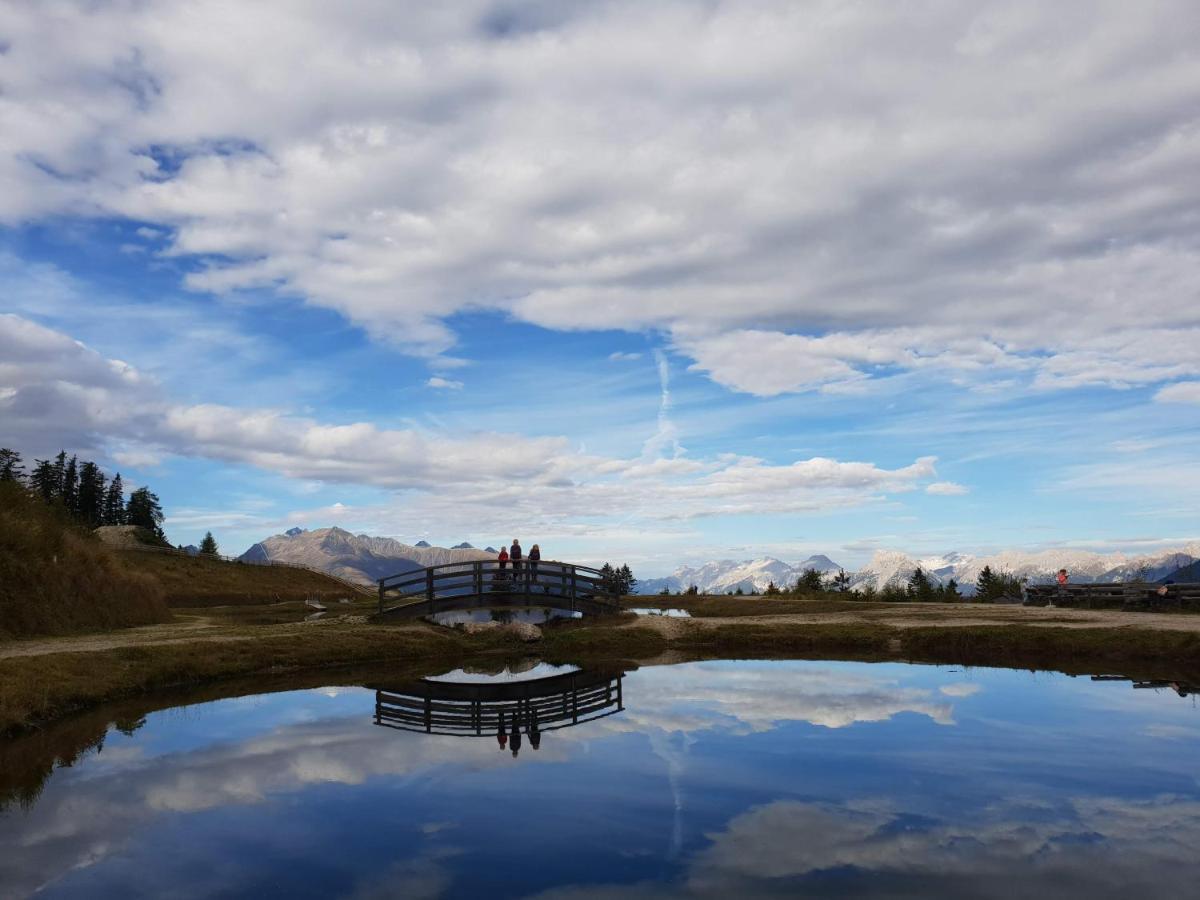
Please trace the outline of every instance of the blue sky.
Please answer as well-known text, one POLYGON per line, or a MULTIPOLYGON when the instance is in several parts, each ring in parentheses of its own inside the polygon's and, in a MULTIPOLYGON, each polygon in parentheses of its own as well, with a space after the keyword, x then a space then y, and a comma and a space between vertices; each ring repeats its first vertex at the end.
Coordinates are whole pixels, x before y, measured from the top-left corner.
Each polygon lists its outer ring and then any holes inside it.
POLYGON ((1031 3, 920 4, 907 16, 882 7, 811 4, 469 4, 444 15, 365 2, 337 17, 320 5, 264 5, 237 17, 219 3, 196 3, 189 19, 169 3, 5 7, 0 22, 0 440, 34 458, 65 446, 162 495, 171 540, 189 544, 210 528, 229 552, 292 526, 331 526, 434 543, 539 541, 551 557, 628 560, 644 576, 712 558, 825 554, 852 568, 883 547, 923 554, 1063 546, 1146 551, 1197 539, 1200 372, 1196 163, 1200 16, 1190 3, 1163 1, 1156 16, 1097 1, 1087 15, 1031 3))

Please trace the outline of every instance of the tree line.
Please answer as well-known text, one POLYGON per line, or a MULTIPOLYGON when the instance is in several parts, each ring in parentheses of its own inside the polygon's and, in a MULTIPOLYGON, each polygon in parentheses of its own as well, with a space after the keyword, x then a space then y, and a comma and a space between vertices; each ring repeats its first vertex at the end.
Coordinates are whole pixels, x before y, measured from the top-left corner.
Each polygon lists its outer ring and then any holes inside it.
MULTIPOLYGON (((842 569, 827 577, 812 568, 805 569, 794 585, 781 587, 771 581, 760 594, 777 597, 787 596, 804 597, 826 593, 847 594, 854 599, 871 601, 956 602, 964 600, 958 582, 952 578, 945 583, 937 583, 919 565, 903 584, 888 584, 878 589, 869 584, 851 588, 851 576, 842 569)), ((976 580, 974 602, 998 602, 1014 597, 1021 597, 1023 584, 1022 580, 1008 572, 992 570, 990 566, 985 566, 976 580)), ((740 587, 726 593, 731 596, 759 596, 759 591, 753 589, 747 592, 740 587)), ((700 594, 697 585, 691 585, 678 593, 684 596, 694 596, 700 594)), ((671 595, 669 589, 665 588, 659 592, 661 596, 671 595)))
POLYGON ((91 528, 109 525, 133 525, 146 530, 160 541, 166 542, 162 526, 164 517, 158 496, 146 486, 135 489, 126 500, 121 474, 117 472, 110 481, 95 462, 61 452, 51 459, 35 459, 32 470, 27 473, 20 452, 0 447, 0 482, 16 482, 49 504, 60 506, 81 523, 91 528))

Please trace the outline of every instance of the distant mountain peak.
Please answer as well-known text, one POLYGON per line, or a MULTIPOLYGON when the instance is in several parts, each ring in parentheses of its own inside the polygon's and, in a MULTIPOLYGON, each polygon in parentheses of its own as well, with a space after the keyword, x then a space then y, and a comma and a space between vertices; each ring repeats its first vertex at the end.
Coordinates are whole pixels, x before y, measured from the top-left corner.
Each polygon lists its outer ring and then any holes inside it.
POLYGON ((469 549, 471 550, 476 549, 473 545, 468 542, 463 542, 454 546, 450 549, 469 549))
POLYGON ((290 529, 283 533, 287 536, 292 537, 305 533, 305 529, 298 527, 294 527, 290 529))
POLYGON ((413 546, 421 548, 428 548, 432 546, 431 544, 423 540, 419 540, 421 541, 416 542, 413 546))

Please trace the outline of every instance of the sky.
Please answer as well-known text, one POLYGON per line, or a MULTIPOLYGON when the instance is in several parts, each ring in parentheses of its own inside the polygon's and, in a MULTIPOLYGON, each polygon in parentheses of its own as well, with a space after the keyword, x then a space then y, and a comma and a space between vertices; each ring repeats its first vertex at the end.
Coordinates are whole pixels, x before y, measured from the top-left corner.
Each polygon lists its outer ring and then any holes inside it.
POLYGON ((711 559, 826 554, 851 569, 882 547, 923 554, 1064 546, 1139 553, 1200 539, 1200 8, 1190 0, 1044 2, 465 2, 444 7, 402 2, 0 2, 0 442, 34 459, 67 449, 161 495, 172 542, 195 543, 209 529, 228 553, 291 527, 329 527, 436 543, 540 542, 547 559, 627 561, 643 577, 711 559))

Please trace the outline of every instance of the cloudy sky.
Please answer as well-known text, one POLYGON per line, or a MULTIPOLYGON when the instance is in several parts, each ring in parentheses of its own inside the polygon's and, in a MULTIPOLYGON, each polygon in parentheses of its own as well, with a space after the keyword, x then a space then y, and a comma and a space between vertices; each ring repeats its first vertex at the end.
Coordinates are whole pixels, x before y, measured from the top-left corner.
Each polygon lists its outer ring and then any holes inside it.
POLYGON ((1200 7, 1190 0, 1042 2, 462 2, 446 8, 395 2, 0 2, 0 443, 40 457, 66 447, 162 495, 172 541, 193 542, 210 527, 228 551, 293 525, 345 527, 412 541, 495 543, 517 535, 559 558, 628 560, 641 575, 662 574, 682 562, 770 553, 792 561, 820 551, 851 567, 882 546, 923 553, 1066 545, 1137 550, 1197 538, 1200 474, 1200 7))

